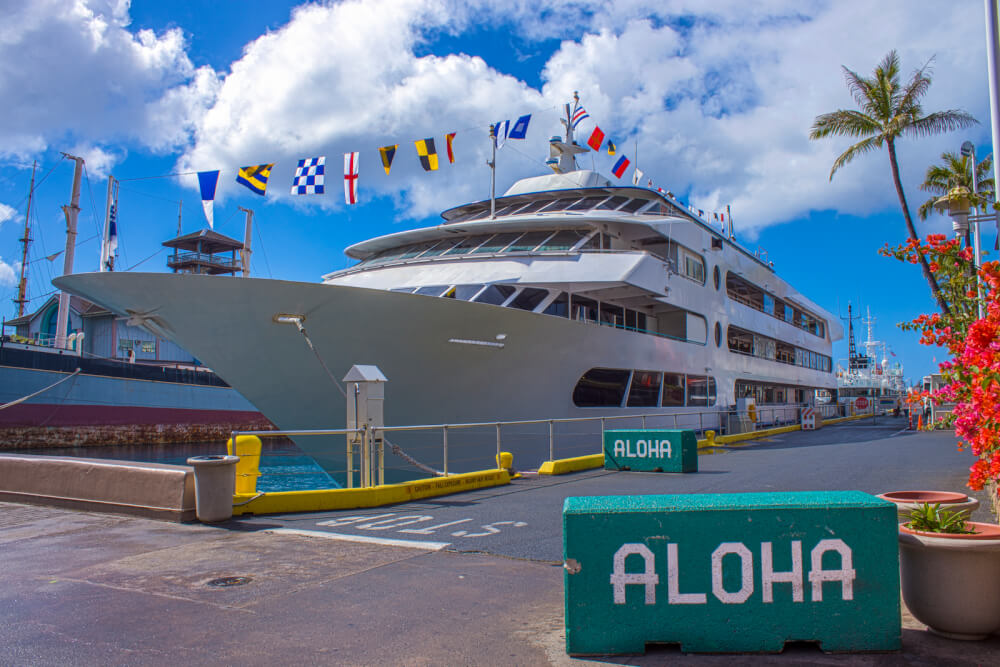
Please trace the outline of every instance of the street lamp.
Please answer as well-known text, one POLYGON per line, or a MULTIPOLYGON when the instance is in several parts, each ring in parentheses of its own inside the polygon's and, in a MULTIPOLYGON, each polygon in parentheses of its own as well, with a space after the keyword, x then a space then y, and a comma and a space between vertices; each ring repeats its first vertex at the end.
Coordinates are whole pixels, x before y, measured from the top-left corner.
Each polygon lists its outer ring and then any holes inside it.
POLYGON ((957 236, 966 234, 969 229, 970 190, 963 186, 957 186, 950 189, 947 194, 941 197, 934 203, 934 207, 941 213, 946 213, 951 218, 953 230, 957 236))

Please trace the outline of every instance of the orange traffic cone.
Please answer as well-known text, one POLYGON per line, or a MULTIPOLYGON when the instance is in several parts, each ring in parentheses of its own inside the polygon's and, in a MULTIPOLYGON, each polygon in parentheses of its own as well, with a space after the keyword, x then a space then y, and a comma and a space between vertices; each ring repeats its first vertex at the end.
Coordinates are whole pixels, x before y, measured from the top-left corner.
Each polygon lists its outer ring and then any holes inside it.
POLYGON ((918 418, 917 430, 922 430, 923 428, 923 419, 921 414, 918 418))

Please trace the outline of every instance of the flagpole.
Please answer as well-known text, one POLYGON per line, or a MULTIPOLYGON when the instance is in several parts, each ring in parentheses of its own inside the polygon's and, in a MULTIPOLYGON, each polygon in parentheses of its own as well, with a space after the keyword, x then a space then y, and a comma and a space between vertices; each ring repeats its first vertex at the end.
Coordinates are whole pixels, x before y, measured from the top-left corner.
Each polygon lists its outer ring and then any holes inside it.
POLYGON ((729 235, 731 240, 735 238, 731 212, 730 205, 727 204, 726 211, 727 209, 727 215, 729 230, 729 235))
POLYGON ((103 231, 102 238, 99 272, 103 272, 107 271, 108 258, 110 254, 109 244, 110 222, 112 203, 113 191, 115 180, 113 176, 109 175, 108 180, 108 187, 106 205, 106 214, 103 231))
POLYGON ((487 163, 491 169, 491 219, 495 219, 495 179, 496 157, 496 129, 494 124, 491 124, 489 132, 492 148, 492 159, 487 163))

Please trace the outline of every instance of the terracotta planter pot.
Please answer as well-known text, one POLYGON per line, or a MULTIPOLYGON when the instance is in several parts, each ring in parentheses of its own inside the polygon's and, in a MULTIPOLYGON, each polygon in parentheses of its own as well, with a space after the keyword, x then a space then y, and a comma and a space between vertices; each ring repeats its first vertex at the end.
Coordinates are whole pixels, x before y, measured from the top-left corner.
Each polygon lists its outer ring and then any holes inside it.
POLYGON ((909 521, 911 511, 924 504, 940 504, 941 509, 962 514, 967 520, 980 504, 978 500, 961 493, 951 492, 917 490, 919 491, 906 491, 888 492, 876 496, 889 501, 897 505, 897 513, 901 521, 909 521))
POLYGON ((901 583, 904 602, 912 615, 937 634, 954 639, 972 640, 983 639, 1000 629, 1000 525, 968 522, 968 527, 978 532, 971 535, 955 535, 914 531, 901 525, 899 530, 901 583))

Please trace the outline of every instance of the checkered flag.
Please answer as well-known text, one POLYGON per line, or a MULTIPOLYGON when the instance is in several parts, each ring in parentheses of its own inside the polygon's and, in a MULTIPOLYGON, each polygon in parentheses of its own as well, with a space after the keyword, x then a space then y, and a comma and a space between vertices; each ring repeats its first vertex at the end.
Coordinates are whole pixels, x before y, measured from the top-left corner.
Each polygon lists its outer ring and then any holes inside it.
POLYGON ((296 195, 324 194, 324 186, 325 156, 299 160, 290 194, 296 195))

